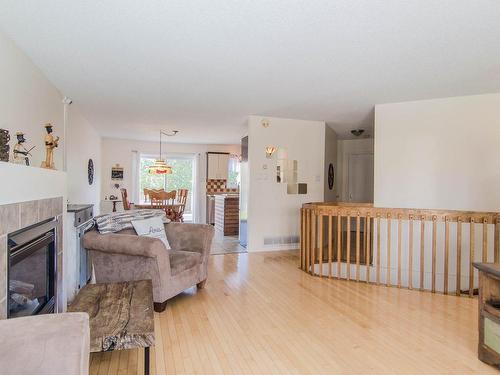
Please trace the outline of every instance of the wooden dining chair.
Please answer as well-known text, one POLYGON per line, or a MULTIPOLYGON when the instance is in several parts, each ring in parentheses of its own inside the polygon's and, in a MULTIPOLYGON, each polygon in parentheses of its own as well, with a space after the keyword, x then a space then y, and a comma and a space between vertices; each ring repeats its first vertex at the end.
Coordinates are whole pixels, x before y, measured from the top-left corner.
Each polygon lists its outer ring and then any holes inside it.
POLYGON ((157 208, 165 210, 166 215, 170 220, 175 221, 180 221, 178 217, 178 213, 175 206, 176 200, 176 196, 177 192, 175 191, 167 192, 163 191, 151 192, 149 196, 151 201, 151 208, 157 208))
POLYGON ((133 203, 130 203, 129 199, 128 198, 127 189, 123 188, 120 189, 122 200, 124 210, 129 210, 133 209, 133 203))
POLYGON ((164 191, 164 189, 154 189, 144 188, 143 190, 145 201, 146 203, 149 199, 150 201, 150 195, 151 193, 160 192, 164 191))
POLYGON ((179 204, 180 205, 177 212, 179 217, 179 221, 184 222, 184 220, 183 216, 187 200, 189 190, 187 189, 178 189, 177 194, 177 204, 179 204))

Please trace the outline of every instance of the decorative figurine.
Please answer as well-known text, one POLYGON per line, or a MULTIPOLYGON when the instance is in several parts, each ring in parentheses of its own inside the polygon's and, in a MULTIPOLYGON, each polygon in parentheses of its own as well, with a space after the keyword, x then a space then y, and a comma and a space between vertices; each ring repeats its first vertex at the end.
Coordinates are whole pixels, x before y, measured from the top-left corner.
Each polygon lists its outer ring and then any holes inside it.
POLYGON ((49 169, 56 169, 54 163, 54 150, 58 145, 59 137, 52 135, 53 130, 53 126, 49 123, 44 126, 48 134, 45 136, 45 140, 46 156, 45 161, 42 161, 41 167, 49 169))
POLYGON ((24 146, 23 143, 27 142, 26 141, 24 137, 24 133, 20 132, 17 132, 16 134, 18 142, 14 147, 13 152, 13 162, 17 164, 24 164, 28 166, 30 165, 30 161, 28 156, 32 156, 30 152, 35 148, 35 146, 31 147, 28 151, 24 146))
POLYGON ((4 129, 0 129, 0 161, 3 161, 8 162, 9 160, 9 153, 10 149, 9 145, 10 137, 9 131, 4 129))

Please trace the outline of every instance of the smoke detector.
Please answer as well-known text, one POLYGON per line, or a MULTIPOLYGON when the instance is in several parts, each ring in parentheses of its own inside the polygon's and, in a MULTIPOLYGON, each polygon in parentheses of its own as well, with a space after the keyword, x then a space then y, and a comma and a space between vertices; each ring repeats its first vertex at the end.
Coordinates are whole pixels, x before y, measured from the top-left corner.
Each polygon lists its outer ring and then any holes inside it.
POLYGON ((361 136, 364 132, 366 130, 362 129, 353 129, 352 131, 351 129, 351 134, 352 134, 357 137, 361 136))

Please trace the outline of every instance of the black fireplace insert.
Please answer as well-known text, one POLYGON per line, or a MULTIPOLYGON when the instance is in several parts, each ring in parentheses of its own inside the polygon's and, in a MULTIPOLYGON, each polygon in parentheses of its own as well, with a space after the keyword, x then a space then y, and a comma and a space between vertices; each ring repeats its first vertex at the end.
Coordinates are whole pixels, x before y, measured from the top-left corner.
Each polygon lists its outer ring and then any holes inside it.
POLYGON ((50 313, 55 312, 56 278, 56 229, 57 221, 50 220, 10 234, 8 238, 9 257, 8 268, 8 284, 9 288, 8 299, 8 318, 50 313))

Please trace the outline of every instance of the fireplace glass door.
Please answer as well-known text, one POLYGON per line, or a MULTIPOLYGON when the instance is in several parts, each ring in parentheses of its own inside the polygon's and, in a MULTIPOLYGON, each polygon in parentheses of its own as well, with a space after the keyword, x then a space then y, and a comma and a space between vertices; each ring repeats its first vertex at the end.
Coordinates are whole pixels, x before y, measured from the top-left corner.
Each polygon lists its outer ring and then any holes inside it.
POLYGON ((54 311, 55 253, 55 234, 53 229, 41 234, 37 231, 31 233, 37 235, 35 238, 28 238, 27 242, 19 241, 20 238, 26 240, 26 235, 11 238, 9 242, 9 270, 8 274, 9 282, 9 305, 8 317, 12 318, 39 314, 50 313, 54 311))

